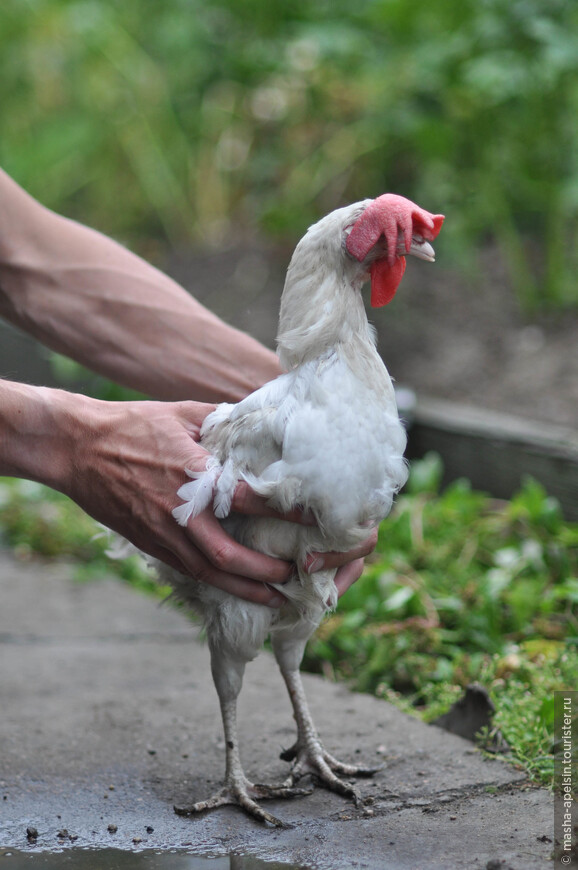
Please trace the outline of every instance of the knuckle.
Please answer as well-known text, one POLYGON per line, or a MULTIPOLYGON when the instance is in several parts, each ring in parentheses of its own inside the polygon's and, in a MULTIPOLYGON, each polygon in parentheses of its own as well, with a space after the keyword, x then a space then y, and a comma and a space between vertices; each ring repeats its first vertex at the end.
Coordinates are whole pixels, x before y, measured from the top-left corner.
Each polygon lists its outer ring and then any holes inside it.
POLYGON ((204 567, 196 566, 193 570, 189 570, 190 576, 195 580, 201 583, 206 584, 212 585, 212 577, 210 569, 208 567, 204 567))
POLYGON ((234 560, 234 556, 233 547, 227 543, 223 543, 216 546, 211 554, 211 563, 217 568, 221 570, 229 570, 234 560))

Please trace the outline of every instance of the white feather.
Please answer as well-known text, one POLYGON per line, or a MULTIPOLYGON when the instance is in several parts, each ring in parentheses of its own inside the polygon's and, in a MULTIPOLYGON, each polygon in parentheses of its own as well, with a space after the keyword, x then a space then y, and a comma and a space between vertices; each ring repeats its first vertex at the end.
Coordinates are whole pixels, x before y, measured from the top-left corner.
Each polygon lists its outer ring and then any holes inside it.
POLYGON ((173 516, 181 526, 185 526, 189 520, 197 516, 211 504, 221 471, 221 465, 213 456, 207 460, 206 471, 202 472, 196 472, 189 469, 185 470, 191 481, 182 485, 176 494, 185 502, 173 510, 173 516))
POLYGON ((222 519, 228 516, 230 511, 233 496, 238 481, 237 472, 234 461, 230 459, 225 462, 216 484, 216 490, 213 503, 215 516, 222 519))

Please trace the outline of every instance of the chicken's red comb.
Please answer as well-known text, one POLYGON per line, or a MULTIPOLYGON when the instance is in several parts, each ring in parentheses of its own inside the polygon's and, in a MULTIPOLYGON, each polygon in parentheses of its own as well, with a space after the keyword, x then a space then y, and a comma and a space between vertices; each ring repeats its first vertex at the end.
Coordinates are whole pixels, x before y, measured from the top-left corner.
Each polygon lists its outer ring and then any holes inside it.
POLYGON ((444 220, 444 215, 433 215, 406 198, 395 194, 385 194, 372 201, 355 223, 347 239, 346 246, 349 253, 361 262, 383 234, 386 240, 388 248, 388 261, 392 267, 398 254, 398 236, 401 231, 404 237, 406 252, 410 249, 412 235, 418 234, 428 241, 433 241, 437 236, 444 220))
POLYGON ((387 240, 387 257, 376 261, 371 266, 371 280, 372 286, 371 303, 374 308, 387 304, 394 296, 405 269, 404 253, 409 253, 413 235, 416 235, 427 241, 433 241, 437 236, 444 220, 444 215, 433 215, 402 196, 391 194, 384 194, 369 204, 355 223, 346 241, 346 247, 349 253, 359 261, 362 262, 382 236, 387 240), (404 238, 401 252, 399 243, 400 236, 404 238))

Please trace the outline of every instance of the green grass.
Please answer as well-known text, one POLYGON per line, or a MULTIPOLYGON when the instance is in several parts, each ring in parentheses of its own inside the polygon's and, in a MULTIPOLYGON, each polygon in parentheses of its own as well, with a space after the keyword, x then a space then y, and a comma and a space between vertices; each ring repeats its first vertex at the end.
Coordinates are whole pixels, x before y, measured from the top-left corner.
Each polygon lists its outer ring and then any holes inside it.
POLYGON ((114 574, 142 591, 165 595, 166 590, 155 582, 153 575, 140 557, 134 556, 121 560, 112 560, 106 555, 110 544, 109 536, 101 526, 64 495, 34 482, 8 478, 0 478, 0 545, 11 548, 18 559, 25 561, 41 558, 50 559, 64 559, 71 563, 75 580, 82 581, 98 578, 106 574, 114 574))
MULTIPOLYGON (((554 690, 574 687, 578 668, 578 525, 565 522, 557 503, 531 478, 510 501, 496 501, 459 480, 440 493, 441 463, 435 455, 413 464, 409 484, 388 520, 382 524, 377 550, 369 560, 363 577, 341 598, 337 611, 326 619, 307 648, 304 667, 347 682, 356 690, 374 693, 429 722, 448 709, 469 682, 477 681, 487 688, 497 708, 494 723, 511 747, 513 760, 519 762, 536 781, 550 786, 553 774, 554 690)), ((159 592, 152 577, 137 556, 117 563, 106 556, 108 542, 97 525, 64 496, 27 481, 0 479, 0 541, 21 558, 68 558, 80 580, 114 573, 146 592, 159 592)))

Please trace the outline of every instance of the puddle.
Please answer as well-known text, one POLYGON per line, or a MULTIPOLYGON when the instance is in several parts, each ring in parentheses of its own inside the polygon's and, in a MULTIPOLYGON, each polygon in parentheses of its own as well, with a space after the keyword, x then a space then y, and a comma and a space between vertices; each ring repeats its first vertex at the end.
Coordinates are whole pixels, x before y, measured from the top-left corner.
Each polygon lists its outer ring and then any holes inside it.
POLYGON ((110 849, 102 850, 88 850, 74 849, 54 854, 20 852, 16 850, 4 849, 0 851, 0 870, 308 870, 306 866, 267 861, 250 855, 232 854, 215 858, 162 851, 125 852, 121 850, 110 849))

